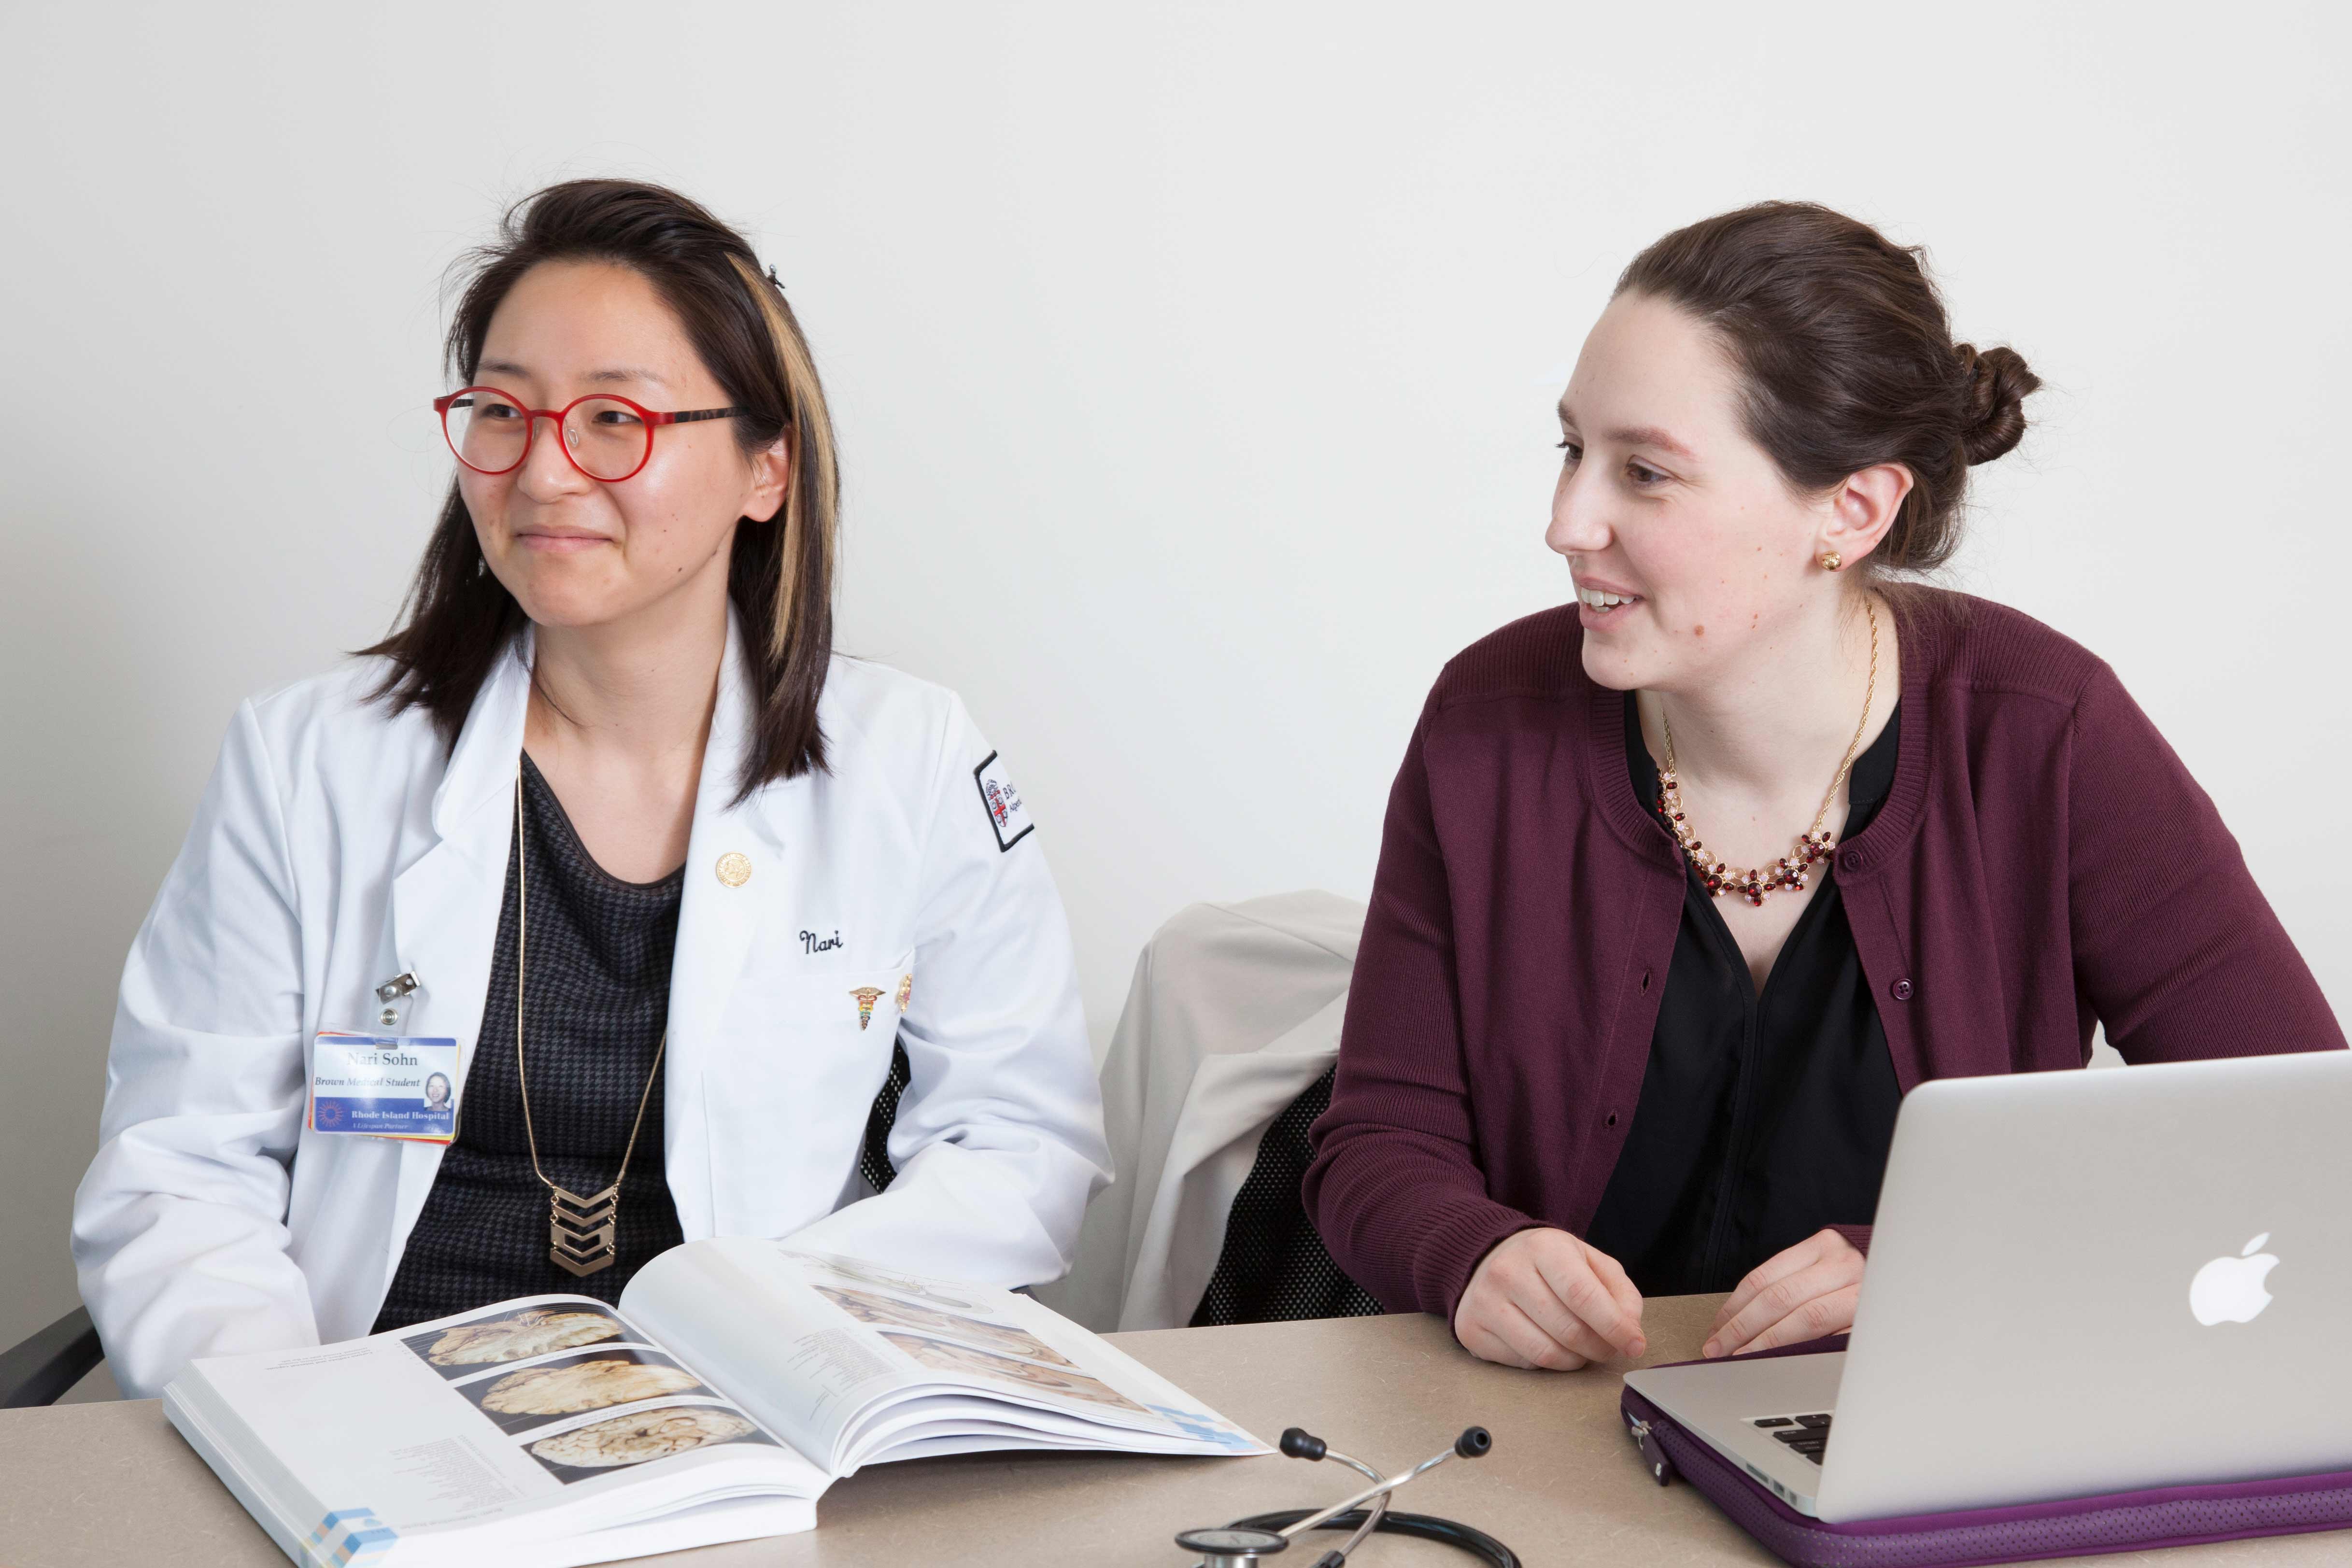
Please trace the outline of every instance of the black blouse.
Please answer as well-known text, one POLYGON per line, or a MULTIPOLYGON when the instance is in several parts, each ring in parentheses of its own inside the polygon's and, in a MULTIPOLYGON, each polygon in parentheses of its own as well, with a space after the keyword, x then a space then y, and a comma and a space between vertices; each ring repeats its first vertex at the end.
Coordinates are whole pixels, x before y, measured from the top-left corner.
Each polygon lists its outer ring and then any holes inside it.
MULTIPOLYGON (((609 1186, 621 1164, 665 1028, 685 868, 650 883, 628 883, 606 873, 589 854, 551 789, 527 756, 521 760, 530 874, 526 1039, 531 1115, 546 1176, 577 1194, 593 1195, 609 1186)), ((460 1099, 457 1124, 373 1332, 381 1333, 521 1295, 567 1291, 614 1301, 639 1267, 683 1239, 665 1176, 663 1085, 654 1084, 625 1176, 616 1228, 617 1260, 602 1271, 576 1279, 549 1259, 549 1194, 533 1171, 514 1062, 518 868, 511 850, 483 1019, 460 1099)))
MULTIPOLYGON (((1686 877, 1685 905, 1633 1120, 1585 1239, 1619 1260, 1643 1296, 1727 1291, 1753 1267, 1829 1225, 1871 1223, 1901 1095, 1885 1031, 1853 942, 1831 863, 1817 868, 1816 891, 1781 948, 1760 996, 1736 941, 1696 873, 1686 877)), ((1901 717, 1899 706, 1882 733, 1853 764, 1843 841, 1861 832, 1875 816, 1894 780, 1901 717)), ((1631 692, 1624 702, 1625 747, 1636 798, 1654 808, 1659 783, 1631 692)))

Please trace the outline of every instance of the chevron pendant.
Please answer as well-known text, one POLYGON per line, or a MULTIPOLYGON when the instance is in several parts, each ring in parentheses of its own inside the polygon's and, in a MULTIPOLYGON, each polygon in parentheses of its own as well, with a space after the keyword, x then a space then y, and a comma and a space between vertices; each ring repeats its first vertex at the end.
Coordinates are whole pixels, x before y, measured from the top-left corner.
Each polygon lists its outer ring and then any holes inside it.
POLYGON ((615 1238, 620 1184, 616 1183, 585 1198, 551 1182, 551 1260, 575 1277, 583 1277, 609 1267, 617 1257, 615 1238))

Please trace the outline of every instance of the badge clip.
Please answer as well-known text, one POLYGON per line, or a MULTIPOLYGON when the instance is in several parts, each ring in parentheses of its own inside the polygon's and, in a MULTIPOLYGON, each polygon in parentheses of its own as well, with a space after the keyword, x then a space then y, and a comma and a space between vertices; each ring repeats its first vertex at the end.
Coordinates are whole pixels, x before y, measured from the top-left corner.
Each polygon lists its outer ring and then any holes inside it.
POLYGON ((423 988, 421 981, 413 971, 404 971, 374 988, 374 995, 381 1007, 376 1022, 383 1028, 395 1031, 402 1028, 413 995, 423 988))

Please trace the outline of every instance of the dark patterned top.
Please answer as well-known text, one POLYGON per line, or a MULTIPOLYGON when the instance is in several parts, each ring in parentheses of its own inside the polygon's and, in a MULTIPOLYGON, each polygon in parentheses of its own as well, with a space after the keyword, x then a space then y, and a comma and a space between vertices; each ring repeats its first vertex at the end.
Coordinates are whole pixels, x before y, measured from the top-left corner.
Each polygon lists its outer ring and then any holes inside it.
MULTIPOLYGON (((685 868, 648 884, 621 882, 593 861, 551 788, 526 755, 522 763, 530 917, 525 1050, 541 1166, 550 1179, 582 1196, 603 1190, 619 1167, 666 1024, 685 868)), ((457 1141, 446 1150, 373 1332, 380 1333, 517 1296, 565 1291, 613 1301, 640 1266, 683 1239, 664 1168, 664 1089, 655 1084, 627 1171, 618 1217, 616 1262, 577 1280, 549 1259, 549 1194, 533 1172, 516 1072, 514 1034, 518 895, 515 857, 510 854, 482 1025, 460 1097, 457 1141)))

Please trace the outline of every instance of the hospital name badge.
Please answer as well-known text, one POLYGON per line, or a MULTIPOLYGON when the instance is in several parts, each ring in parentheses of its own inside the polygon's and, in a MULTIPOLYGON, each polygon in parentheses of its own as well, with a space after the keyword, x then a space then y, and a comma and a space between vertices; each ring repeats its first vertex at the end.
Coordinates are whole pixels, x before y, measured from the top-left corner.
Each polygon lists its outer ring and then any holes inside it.
POLYGON ((361 1134, 444 1144, 455 1141, 458 1049, 456 1040, 373 1035, 322 1030, 315 1039, 309 1103, 308 1129, 321 1134, 361 1134))

